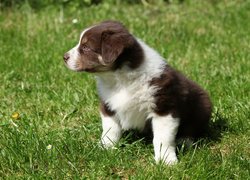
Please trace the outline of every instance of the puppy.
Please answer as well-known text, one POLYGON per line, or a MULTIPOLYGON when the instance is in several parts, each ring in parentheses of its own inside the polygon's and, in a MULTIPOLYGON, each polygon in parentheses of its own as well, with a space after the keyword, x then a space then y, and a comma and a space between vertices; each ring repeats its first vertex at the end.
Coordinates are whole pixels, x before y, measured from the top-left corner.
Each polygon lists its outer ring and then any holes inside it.
POLYGON ((126 28, 119 22, 113 21, 105 21, 86 29, 81 33, 79 43, 64 55, 63 59, 67 67, 74 71, 80 72, 84 71, 96 74, 98 92, 100 99, 100 112, 103 130, 101 140, 104 147, 109 148, 114 146, 119 140, 124 130, 135 129, 142 131, 145 129, 147 123, 150 121, 153 133, 153 142, 155 159, 157 163, 161 161, 169 165, 177 162, 176 149, 176 138, 196 138, 201 136, 206 129, 211 115, 211 103, 206 92, 195 83, 178 72, 168 65, 164 59, 155 50, 151 48, 139 39, 130 34, 126 28))

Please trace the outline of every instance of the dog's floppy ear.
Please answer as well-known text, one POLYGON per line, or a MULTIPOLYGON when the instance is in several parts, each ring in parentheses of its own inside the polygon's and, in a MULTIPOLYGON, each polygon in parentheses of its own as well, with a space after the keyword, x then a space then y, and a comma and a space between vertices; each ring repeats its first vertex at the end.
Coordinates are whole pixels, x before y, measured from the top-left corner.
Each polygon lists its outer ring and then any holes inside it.
POLYGON ((123 51, 126 48, 132 45, 134 41, 134 39, 132 36, 132 35, 125 31, 116 32, 111 30, 107 30, 102 33, 101 48, 101 52, 102 58, 106 66, 114 62, 123 51))

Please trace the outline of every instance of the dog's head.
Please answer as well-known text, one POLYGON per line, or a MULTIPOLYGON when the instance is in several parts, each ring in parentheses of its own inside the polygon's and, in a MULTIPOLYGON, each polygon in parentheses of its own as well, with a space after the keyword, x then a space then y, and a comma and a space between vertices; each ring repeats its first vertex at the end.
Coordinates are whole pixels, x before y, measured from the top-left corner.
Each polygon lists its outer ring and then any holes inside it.
POLYGON ((121 59, 125 59, 121 57, 124 52, 129 49, 133 49, 136 43, 137 43, 135 39, 126 29, 121 23, 114 21, 105 21, 101 23, 86 29, 82 32, 80 38, 79 42, 76 46, 66 53, 65 53, 63 58, 68 68, 75 71, 100 72, 107 71, 112 69, 120 63, 121 59))

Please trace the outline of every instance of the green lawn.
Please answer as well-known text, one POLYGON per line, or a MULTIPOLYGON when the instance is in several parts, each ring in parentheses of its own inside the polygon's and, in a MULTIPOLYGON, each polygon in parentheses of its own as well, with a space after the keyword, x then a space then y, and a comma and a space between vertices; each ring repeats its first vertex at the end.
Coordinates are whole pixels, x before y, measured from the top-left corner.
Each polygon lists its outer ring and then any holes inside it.
POLYGON ((202 0, 188 0, 181 4, 159 5, 133 5, 119 4, 115 5, 103 4, 86 8, 63 8, 51 6, 37 11, 33 10, 26 6, 18 8, 0 10, 0 177, 15 178, 27 178, 36 179, 41 178, 66 179, 70 178, 103 179, 200 179, 250 179, 250 57, 250 0, 226 0, 222 1, 202 0), (93 75, 73 72, 65 67, 62 58, 63 54, 77 43, 81 31, 85 27, 106 19, 114 19, 122 21, 132 33, 141 38, 166 58, 171 65, 182 72, 205 88, 209 93, 213 102, 214 110, 211 126, 213 130, 213 139, 203 140, 197 145, 185 150, 179 148, 178 153, 179 163, 171 167, 155 164, 153 157, 153 145, 140 138, 133 138, 134 134, 129 134, 123 137, 117 149, 111 150, 102 150, 98 144, 101 132, 101 126, 98 108, 98 100, 95 88, 95 80, 93 75), (78 19, 77 23, 72 23, 72 19, 78 19))

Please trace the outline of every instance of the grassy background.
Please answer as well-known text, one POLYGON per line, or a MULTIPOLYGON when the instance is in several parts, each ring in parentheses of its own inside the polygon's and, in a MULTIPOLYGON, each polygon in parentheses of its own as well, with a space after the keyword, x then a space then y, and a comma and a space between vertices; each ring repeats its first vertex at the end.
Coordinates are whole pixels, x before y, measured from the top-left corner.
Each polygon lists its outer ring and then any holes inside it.
POLYGON ((0 13, 0 177, 19 178, 80 178, 103 179, 107 178, 126 179, 231 179, 249 179, 250 155, 250 121, 249 102, 250 92, 250 0, 207 1, 192 0, 181 3, 163 4, 136 4, 132 5, 103 3, 89 7, 81 8, 52 6, 36 11, 26 4, 18 8, 2 9, 0 13), (117 149, 109 151, 103 150, 98 146, 101 130, 101 125, 98 110, 98 103, 94 77, 88 74, 72 72, 64 66, 62 58, 63 54, 77 43, 81 30, 85 27, 106 19, 114 19, 122 21, 130 31, 156 49, 161 54, 168 59, 169 64, 181 71, 204 87, 210 93, 214 106, 212 125, 217 140, 204 140, 190 149, 186 150, 179 148, 178 153, 179 162, 176 166, 170 167, 155 165, 153 157, 153 146, 140 139, 134 139, 132 133, 124 136, 117 149), (14 112, 19 112, 19 117, 11 117, 14 112), (72 19, 77 19, 78 23, 72 23, 72 19), (51 150, 47 145, 52 145, 51 150))

